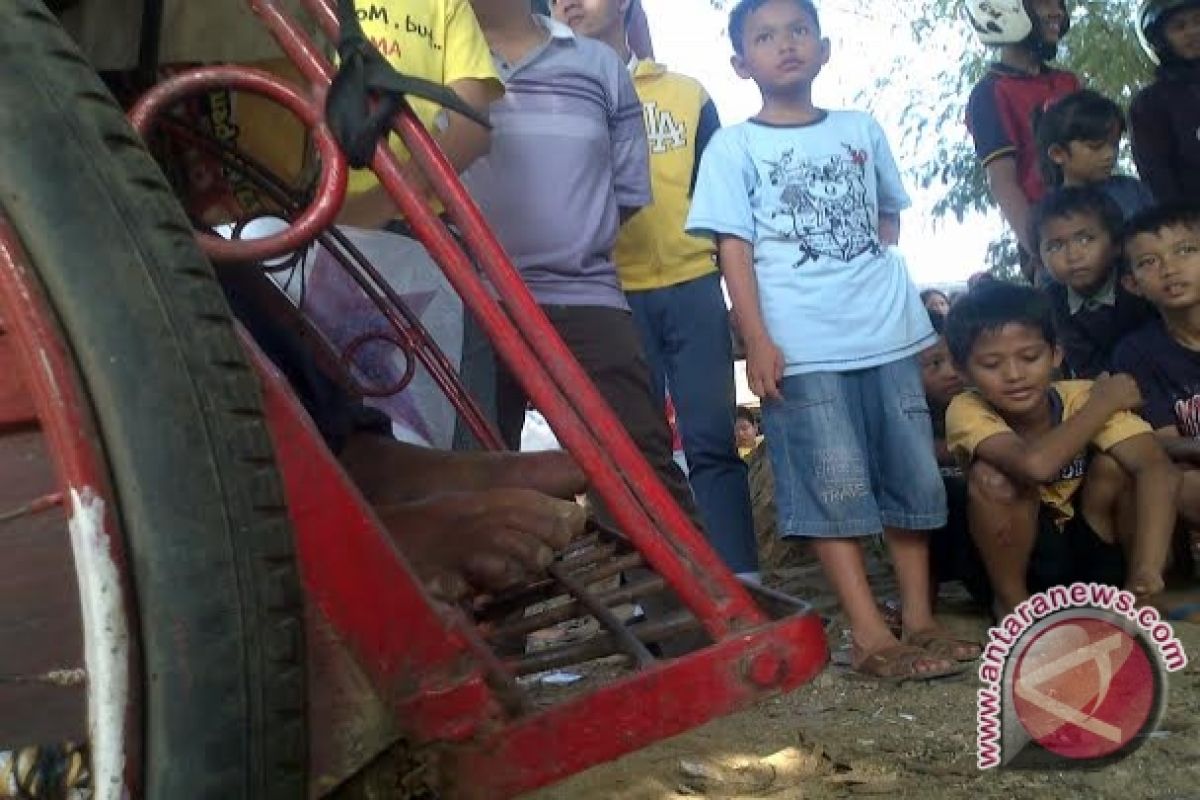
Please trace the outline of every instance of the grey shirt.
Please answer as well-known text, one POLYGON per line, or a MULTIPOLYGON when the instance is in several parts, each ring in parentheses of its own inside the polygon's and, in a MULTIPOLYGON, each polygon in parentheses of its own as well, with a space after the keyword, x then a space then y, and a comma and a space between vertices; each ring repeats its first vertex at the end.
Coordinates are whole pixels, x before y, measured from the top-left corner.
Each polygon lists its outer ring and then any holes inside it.
POLYGON ((537 19, 550 37, 519 63, 509 64, 493 54, 506 89, 504 97, 491 106, 491 153, 473 164, 462 178, 540 304, 628 308, 612 258, 622 208, 635 209, 651 203, 648 144, 642 119, 642 107, 625 66, 607 44, 576 36, 565 26, 540 15, 537 19))

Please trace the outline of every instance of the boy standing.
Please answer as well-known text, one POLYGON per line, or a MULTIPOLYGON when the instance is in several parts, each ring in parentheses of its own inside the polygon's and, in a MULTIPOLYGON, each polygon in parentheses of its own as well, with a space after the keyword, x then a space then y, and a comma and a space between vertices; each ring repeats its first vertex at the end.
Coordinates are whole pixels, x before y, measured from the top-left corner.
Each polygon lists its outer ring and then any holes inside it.
POLYGON ((1142 600, 1161 591, 1176 516, 1175 507, 1180 477, 1146 423, 1130 412, 1142 403, 1134 380, 1123 374, 1094 381, 1052 381, 1060 360, 1048 300, 1036 290, 1000 283, 971 293, 950 311, 947 334, 951 353, 974 389, 955 398, 947 413, 947 436, 951 450, 968 471, 970 529, 995 591, 995 615, 1004 616, 1034 591, 1083 580, 1124 586, 1142 600))
POLYGON ((1143 46, 1152 60, 1159 65, 1155 79, 1135 96, 1130 111, 1133 152, 1140 176, 1150 187, 1158 201, 1165 204, 1192 202, 1200 195, 1200 98, 1200 0, 1142 0, 1137 22, 1143 46))
POLYGON ((867 113, 819 110, 812 102, 812 83, 830 57, 815 7, 807 0, 741 0, 730 15, 736 74, 755 81, 763 97, 762 111, 750 121, 718 131, 703 158, 687 229, 716 237, 720 260, 746 347, 749 387, 762 398, 766 441, 776 480, 776 498, 782 535, 810 538, 851 625, 855 669, 882 679, 927 678, 956 671, 955 661, 975 659, 979 646, 954 639, 936 626, 930 608, 927 537, 918 531, 939 528, 946 520, 945 498, 934 455, 930 421, 915 355, 934 341, 928 316, 898 254, 885 246, 898 241, 900 211, 910 205, 882 130, 867 113), (884 530, 896 567, 903 607, 904 643, 897 642, 880 613, 868 585, 860 539, 884 530))
POLYGON ((1153 318, 1154 310, 1147 302, 1129 291, 1118 277, 1122 267, 1121 248, 1122 210, 1110 196, 1098 188, 1061 188, 1046 197, 1034 208, 1031 234, 1042 260, 1055 282, 1044 288, 1051 300, 1055 326, 1060 340, 1069 374, 1075 378, 1093 379, 1111 370, 1113 350, 1121 339, 1153 318))
POLYGON ((755 573, 758 568, 746 466, 734 446, 735 387, 729 322, 712 240, 686 233, 684 227, 701 155, 720 124, 715 106, 699 83, 650 60, 638 60, 628 47, 626 29, 632 8, 631 0, 554 0, 554 16, 578 33, 607 43, 629 66, 642 107, 649 144, 653 202, 622 227, 613 256, 649 363, 655 396, 663 396, 669 386, 688 467, 688 477, 714 546, 734 573, 755 573))
POLYGON ((1144 213, 1130 222, 1124 238, 1131 286, 1157 309, 1159 317, 1120 343, 1113 358, 1115 368, 1133 375, 1146 401, 1141 414, 1152 425, 1173 460, 1185 467, 1179 508, 1181 516, 1193 528, 1200 524, 1200 442, 1200 209, 1194 207, 1165 207, 1144 213))
MULTIPOLYGON (((469 105, 486 117, 489 105, 503 94, 503 88, 468 0, 427 0, 413 4, 396 0, 376 0, 361 23, 364 34, 397 70, 448 86, 469 105)), ((419 98, 409 102, 458 172, 462 172, 489 150, 489 132, 471 120, 419 98)), ((380 228, 398 217, 399 212, 369 169, 351 172, 346 202, 338 222, 355 227, 380 228)), ((429 183, 411 163, 406 161, 406 177, 414 186, 425 187, 429 183)), ((407 158, 402 143, 393 135, 390 140, 394 150, 407 158)))
POLYGON ((1055 57, 1059 43, 1069 28, 1069 14, 1064 0, 967 0, 967 13, 984 45, 1000 45, 1000 58, 971 92, 966 120, 975 144, 976 153, 986 172, 991 194, 1022 247, 1022 272, 1032 283, 1038 271, 1036 244, 1028 239, 1030 209, 1045 193, 1034 136, 1032 119, 1034 111, 1053 100, 1078 90, 1081 84, 1075 74, 1051 68, 1047 63, 1055 57))
MULTIPOLYGON (((505 85, 505 97, 491 108, 492 150, 464 175, 464 181, 546 315, 682 508, 696 518, 690 487, 673 458, 663 396, 652 392, 647 366, 611 255, 620 223, 651 201, 647 145, 640 106, 629 74, 612 49, 602 43, 575 36, 571 29, 549 18, 531 14, 529 0, 474 0, 475 9, 505 85)), ((496 401, 500 431, 511 448, 518 448, 528 397, 506 364, 497 363, 496 401)))

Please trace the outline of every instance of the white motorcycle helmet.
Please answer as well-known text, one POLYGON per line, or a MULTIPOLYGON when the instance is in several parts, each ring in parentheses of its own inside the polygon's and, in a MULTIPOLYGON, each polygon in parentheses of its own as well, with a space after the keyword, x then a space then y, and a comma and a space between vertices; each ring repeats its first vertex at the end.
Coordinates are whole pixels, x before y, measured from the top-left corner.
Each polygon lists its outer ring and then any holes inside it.
POLYGON ((1034 30, 1033 20, 1027 12, 1022 0, 966 0, 963 5, 965 15, 984 45, 998 45, 1015 44, 1025 41, 1034 30))
MULTIPOLYGON (((1023 43, 1036 36, 1040 39, 1034 19, 1028 11, 1023 0, 966 0, 963 4, 964 14, 983 44, 993 46, 1023 43)), ((1068 13, 1063 25, 1062 36, 1066 34, 1070 26, 1070 17, 1068 13)), ((1044 55, 1052 57, 1054 48, 1050 48, 1044 55)), ((1063 0, 1064 6, 1069 11, 1069 4, 1063 0)))

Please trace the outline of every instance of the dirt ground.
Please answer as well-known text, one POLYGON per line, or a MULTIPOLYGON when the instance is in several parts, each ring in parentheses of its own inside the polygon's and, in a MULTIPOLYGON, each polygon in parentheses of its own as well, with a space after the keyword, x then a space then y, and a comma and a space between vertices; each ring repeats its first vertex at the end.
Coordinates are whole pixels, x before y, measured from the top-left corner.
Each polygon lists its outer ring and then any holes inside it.
MULTIPOLYGON (((528 797, 532 800, 672 800, 691 797, 809 799, 875 796, 897 798, 999 800, 1078 798, 1161 798, 1182 800, 1200 798, 1200 625, 1181 623, 1174 626, 1190 658, 1189 666, 1169 679, 1167 709, 1159 732, 1128 759, 1099 769, 1060 772, 978 771, 975 760, 975 700, 979 682, 973 672, 929 684, 883 685, 856 679, 843 668, 831 667, 802 689, 587 772, 528 797)), ((954 630, 984 639, 985 618, 970 607, 965 595, 951 590, 940 602, 940 613, 954 630)), ((829 610, 830 600, 814 567, 795 567, 782 577, 781 586, 809 599, 821 610, 829 610)), ((888 593, 886 571, 878 564, 872 569, 879 592, 888 593)), ((831 625, 831 648, 840 648, 841 628, 831 625)))

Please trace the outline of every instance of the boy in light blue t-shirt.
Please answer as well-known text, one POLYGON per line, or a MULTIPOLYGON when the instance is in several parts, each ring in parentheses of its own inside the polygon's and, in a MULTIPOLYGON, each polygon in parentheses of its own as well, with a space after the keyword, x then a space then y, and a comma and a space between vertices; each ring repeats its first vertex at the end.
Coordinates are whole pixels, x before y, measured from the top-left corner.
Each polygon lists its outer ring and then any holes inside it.
POLYGON ((810 538, 848 618, 853 635, 852 664, 859 672, 883 679, 921 679, 950 674, 979 655, 979 646, 948 635, 934 620, 931 607, 926 533, 946 523, 946 500, 933 449, 932 429, 915 354, 936 342, 929 319, 898 252, 899 212, 910 205, 884 134, 868 113, 817 109, 812 103, 811 84, 829 58, 829 41, 821 37, 819 18, 810 0, 741 0, 731 14, 729 29, 735 51, 733 65, 739 76, 756 81, 764 104, 756 118, 716 132, 703 157, 687 230, 717 238, 720 262, 747 349, 747 372, 751 389, 762 398, 766 441, 776 480, 776 501, 782 535, 810 538), (903 603, 903 643, 889 630, 869 590, 860 540, 882 530, 892 553, 903 603))

